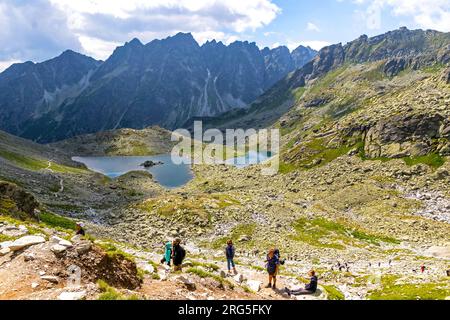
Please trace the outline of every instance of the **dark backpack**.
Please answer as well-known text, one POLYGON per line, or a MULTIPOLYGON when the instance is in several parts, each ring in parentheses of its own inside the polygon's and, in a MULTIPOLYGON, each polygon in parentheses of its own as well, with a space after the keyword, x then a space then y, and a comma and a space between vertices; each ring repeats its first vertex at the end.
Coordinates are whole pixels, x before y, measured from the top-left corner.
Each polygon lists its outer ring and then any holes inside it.
POLYGON ((180 256, 180 260, 183 261, 185 259, 186 255, 186 250, 182 247, 180 246, 179 250, 180 256))

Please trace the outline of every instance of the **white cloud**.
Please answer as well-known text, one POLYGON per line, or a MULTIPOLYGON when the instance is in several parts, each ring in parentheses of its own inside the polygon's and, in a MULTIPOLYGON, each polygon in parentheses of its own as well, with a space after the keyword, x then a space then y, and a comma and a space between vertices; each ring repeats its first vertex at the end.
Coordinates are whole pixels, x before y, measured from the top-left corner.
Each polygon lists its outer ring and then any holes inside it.
POLYGON ((315 24, 311 22, 308 22, 307 25, 307 31, 309 31, 320 32, 320 28, 315 24))
POLYGON ((450 32, 450 0, 353 0, 353 2, 359 5, 368 5, 364 15, 369 29, 377 29, 381 28, 381 24, 382 10, 386 9, 391 10, 391 14, 396 17, 411 17, 417 25, 417 27, 425 29, 433 29, 445 32, 450 32))
POLYGON ((69 23, 69 28, 78 35, 86 51, 97 57, 104 56, 104 50, 108 44, 124 42, 134 37, 139 37, 144 42, 157 38, 163 38, 178 32, 192 32, 195 38, 201 43, 210 40, 215 39, 228 43, 237 38, 237 34, 249 30, 253 31, 271 23, 282 10, 270 0, 215 0, 211 1, 195 0, 105 0, 48 0, 57 8, 66 13, 69 23))
POLYGON ((309 47, 313 49, 318 51, 324 47, 331 45, 331 43, 326 41, 314 40, 310 40, 312 41, 300 41, 296 42, 292 41, 288 41, 287 47, 288 47, 291 51, 295 49, 299 46, 301 45, 307 47, 309 47))
POLYGON ((12 64, 22 62, 18 60, 10 60, 8 61, 0 61, 0 73, 2 72, 11 66, 12 64))
POLYGON ((86 36, 79 36, 80 42, 85 52, 89 55, 101 60, 105 60, 109 57, 116 47, 117 47, 123 44, 116 42, 110 41, 106 41, 99 39, 86 36))
POLYGON ((157 38, 164 38, 179 32, 191 32, 200 43, 216 38, 226 43, 244 37, 246 31, 254 31, 269 24, 281 13, 281 9, 271 0, 108 0, 0 0, 0 40, 3 46, 0 52, 0 62, 14 59, 38 61, 52 57, 69 48, 77 51, 81 51, 96 58, 105 59, 116 46, 136 37, 145 43, 157 38))

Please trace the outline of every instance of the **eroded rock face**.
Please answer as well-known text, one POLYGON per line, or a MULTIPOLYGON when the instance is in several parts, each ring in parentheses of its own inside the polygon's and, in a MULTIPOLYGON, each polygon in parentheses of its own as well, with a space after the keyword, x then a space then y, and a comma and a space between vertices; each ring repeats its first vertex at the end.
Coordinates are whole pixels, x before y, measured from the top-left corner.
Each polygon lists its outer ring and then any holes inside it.
POLYGON ((441 138, 446 139, 447 126, 443 124, 445 120, 440 114, 430 116, 426 115, 400 115, 379 122, 368 130, 365 140, 365 152, 368 157, 373 158, 381 157, 396 158, 411 156, 422 156, 430 153, 436 151, 437 147, 435 143, 436 139, 441 138))
POLYGON ((16 210, 24 213, 28 215, 29 217, 36 218, 34 213, 36 208, 38 208, 39 204, 36 200, 33 195, 29 194, 19 187, 13 184, 6 182, 0 182, 0 199, 8 199, 14 202, 16 206, 16 210))
POLYGON ((449 68, 444 72, 442 80, 446 82, 444 83, 450 84, 450 68, 449 68))

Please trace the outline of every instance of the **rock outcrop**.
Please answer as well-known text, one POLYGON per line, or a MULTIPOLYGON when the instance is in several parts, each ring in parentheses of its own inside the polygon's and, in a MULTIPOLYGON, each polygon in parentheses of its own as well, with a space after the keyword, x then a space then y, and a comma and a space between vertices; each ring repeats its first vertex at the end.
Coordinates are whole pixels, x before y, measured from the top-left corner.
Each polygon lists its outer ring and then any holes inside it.
POLYGON ((3 201, 8 200, 12 202, 15 206, 15 208, 11 208, 8 210, 8 214, 12 215, 32 218, 36 218, 35 211, 39 206, 39 204, 33 195, 25 191, 21 188, 11 183, 5 182, 0 181, 0 197, 3 201), (26 215, 21 215, 22 212, 26 215))

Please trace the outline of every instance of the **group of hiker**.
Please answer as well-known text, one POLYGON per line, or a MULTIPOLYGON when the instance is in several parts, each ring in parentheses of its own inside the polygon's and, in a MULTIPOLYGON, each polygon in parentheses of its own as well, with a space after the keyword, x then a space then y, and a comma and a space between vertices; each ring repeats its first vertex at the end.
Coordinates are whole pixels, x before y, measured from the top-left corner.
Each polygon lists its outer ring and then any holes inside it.
MULTIPOLYGON (((186 256, 186 251, 181 245, 181 239, 175 239, 173 242, 169 241, 164 244, 164 255, 161 262, 169 266, 173 265, 174 271, 182 271, 182 267, 183 261, 186 256)), ((265 260, 267 273, 268 273, 268 283, 266 287, 267 288, 277 289, 277 276, 279 273, 280 265, 284 264, 285 260, 281 258, 279 249, 274 248, 269 250, 265 260)), ((294 295, 307 295, 316 293, 318 283, 318 279, 314 270, 311 270, 308 274, 310 278, 310 282, 306 285, 304 289, 292 290, 286 287, 284 290, 289 296, 294 295)), ((224 252, 227 263, 228 275, 237 274, 236 265, 234 261, 236 251, 232 240, 228 240, 224 252)))
POLYGON ((173 265, 175 273, 177 271, 182 271, 182 267, 183 261, 186 255, 186 251, 185 250, 181 245, 181 239, 175 239, 173 242, 169 241, 165 244, 165 250, 163 260, 162 258, 161 263, 165 263, 169 266, 173 265))

